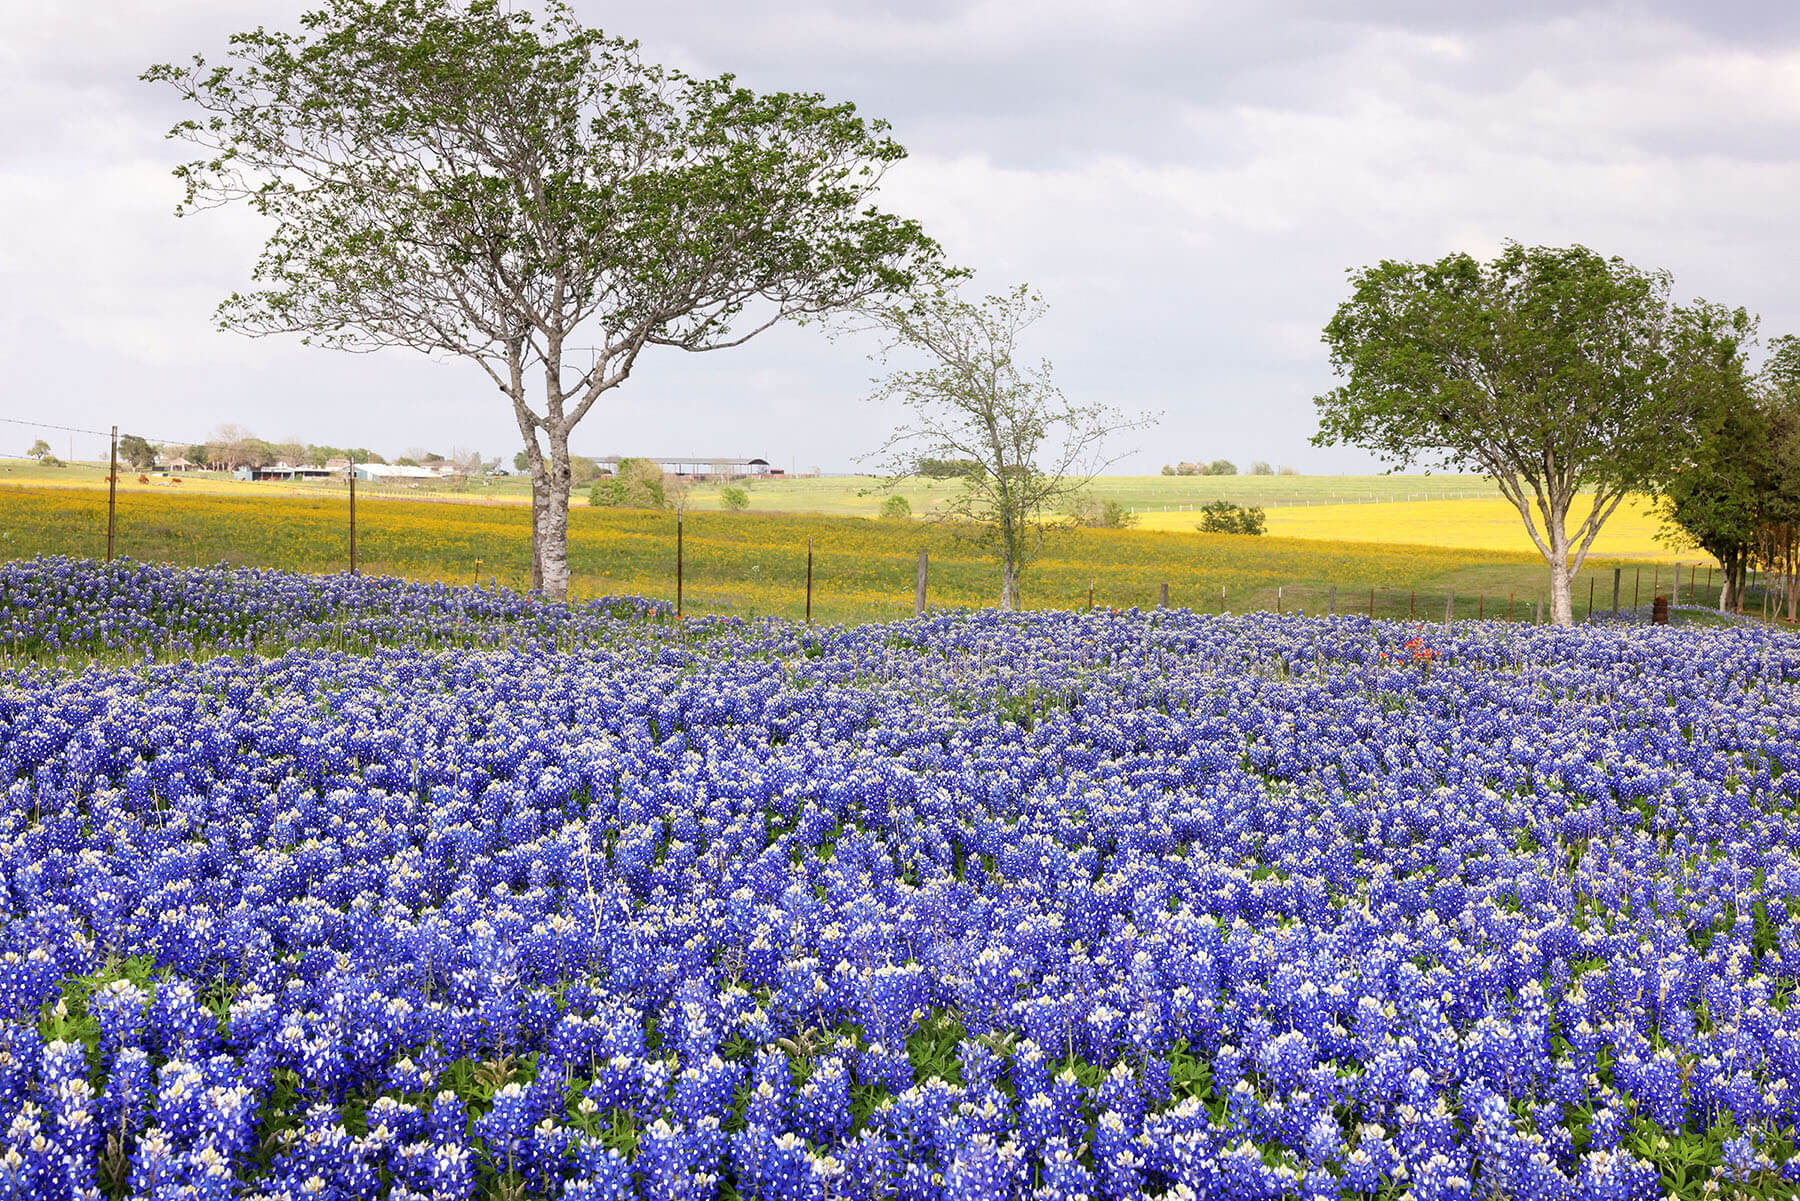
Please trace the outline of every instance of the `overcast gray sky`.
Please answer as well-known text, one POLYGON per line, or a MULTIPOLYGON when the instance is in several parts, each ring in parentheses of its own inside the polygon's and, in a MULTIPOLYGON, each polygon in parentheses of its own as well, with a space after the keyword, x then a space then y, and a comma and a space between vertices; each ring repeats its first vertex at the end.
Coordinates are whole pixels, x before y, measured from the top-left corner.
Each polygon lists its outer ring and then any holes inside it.
MULTIPOLYGON (((1674 273, 1677 293, 1744 305, 1762 315, 1764 335, 1800 331, 1800 6, 1788 0, 1629 3, 1298 0, 1182 4, 1163 0, 838 3, 675 0, 637 6, 576 0, 586 22, 642 41, 647 56, 696 73, 733 72, 756 89, 818 90, 888 120, 912 156, 887 177, 883 206, 916 217, 987 290, 1029 280, 1053 306, 1033 348, 1052 359, 1065 392, 1167 412, 1120 468, 1150 471, 1175 458, 1265 459, 1315 472, 1369 467, 1357 451, 1312 449, 1312 396, 1332 383, 1319 332, 1345 291, 1345 269, 1383 259, 1494 252, 1503 240, 1584 245, 1674 273)), ((0 414, 189 439, 234 420, 269 438, 510 455, 518 442, 508 409, 475 367, 396 351, 364 357, 215 332, 209 317, 219 298, 245 282, 263 231, 248 214, 216 212, 176 221, 172 97, 135 79, 149 63, 220 51, 228 34, 248 26, 291 27, 303 4, 233 0, 0 5, 0 414)), ((873 368, 860 345, 793 328, 718 355, 653 352, 576 434, 577 452, 764 456, 802 469, 849 470, 886 432, 881 413, 860 401, 873 368)), ((0 453, 19 454, 30 439, 0 424, 0 453)))

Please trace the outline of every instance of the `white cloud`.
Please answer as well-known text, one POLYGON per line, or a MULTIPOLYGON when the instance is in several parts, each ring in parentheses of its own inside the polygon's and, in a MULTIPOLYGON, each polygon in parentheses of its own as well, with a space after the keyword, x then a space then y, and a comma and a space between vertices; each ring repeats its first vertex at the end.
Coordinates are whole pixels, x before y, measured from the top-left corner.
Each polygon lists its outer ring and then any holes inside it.
MULTIPOLYGON (((1386 257, 1434 257, 1456 248, 1490 254, 1505 239, 1586 245, 1675 272, 1677 290, 1758 309, 1769 332, 1800 330, 1800 307, 1777 265, 1800 260, 1791 199, 1800 192, 1800 34, 1781 8, 1676 6, 1484 6, 1291 0, 1260 6, 1139 1, 1101 11, 1069 1, 731 6, 712 0, 677 0, 632 12, 585 6, 584 16, 644 41, 646 54, 700 72, 736 71, 751 87, 819 89, 888 119, 914 156, 891 173, 883 203, 917 217, 985 287, 1032 280, 1054 305, 1039 341, 1066 389, 1169 412, 1139 468, 1175 454, 1260 458, 1318 468, 1363 462, 1355 453, 1308 450, 1312 394, 1331 383, 1318 331, 1344 292, 1344 269, 1386 257)), ((0 13, 0 106, 19 117, 0 130, 0 351, 15 363, 0 408, 40 408, 95 424, 163 421, 200 434, 223 419, 319 439, 398 447, 425 440, 420 428, 497 453, 517 440, 510 416, 475 369, 394 353, 359 358, 216 333, 211 308, 246 278, 262 233, 253 218, 224 212, 174 221, 176 146, 161 138, 178 111, 170 96, 135 80, 147 63, 217 50, 243 24, 291 25, 297 3, 247 16, 227 0, 189 0, 150 8, 113 3, 102 12, 17 4, 0 13)), ((729 453, 737 446, 805 466, 845 467, 880 439, 883 415, 857 403, 872 369, 854 344, 787 329, 722 355, 650 357, 577 440, 587 450, 729 453)))

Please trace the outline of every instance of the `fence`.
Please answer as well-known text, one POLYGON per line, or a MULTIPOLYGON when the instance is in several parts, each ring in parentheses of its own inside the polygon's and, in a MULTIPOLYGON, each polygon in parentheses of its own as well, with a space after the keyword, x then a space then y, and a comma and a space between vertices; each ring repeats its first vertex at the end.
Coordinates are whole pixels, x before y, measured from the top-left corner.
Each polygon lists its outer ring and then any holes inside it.
MULTIPOLYGON (((270 507, 263 496, 183 495, 180 489, 121 489, 116 469, 101 513, 91 491, 45 489, 28 511, 0 512, 0 554, 130 555, 149 560, 233 564, 321 572, 364 570, 452 582, 527 587, 530 580, 530 507, 515 503, 467 504, 356 482, 301 486, 274 486, 270 491, 349 503, 270 507), (435 501, 432 511, 403 502, 435 501)), ((570 557, 576 596, 627 592, 673 600, 683 611, 850 621, 903 617, 931 606, 985 606, 999 599, 993 558, 929 524, 812 516, 636 513, 579 509, 571 529, 570 557)), ((1202 612, 1269 610, 1416 620, 1540 620, 1548 618, 1543 565, 1479 552, 1418 552, 1362 546, 1341 556, 1309 545, 1246 539, 1240 547, 1202 551, 1168 534, 1072 530, 1026 576, 1024 603, 1034 607, 1184 608, 1202 612)), ((1661 593, 1681 603, 1716 607, 1723 580, 1701 564, 1607 566, 1584 571, 1572 590, 1576 619, 1618 610, 1642 610, 1661 593)), ((1757 575, 1743 603, 1750 616, 1775 615, 1780 581, 1757 575)))

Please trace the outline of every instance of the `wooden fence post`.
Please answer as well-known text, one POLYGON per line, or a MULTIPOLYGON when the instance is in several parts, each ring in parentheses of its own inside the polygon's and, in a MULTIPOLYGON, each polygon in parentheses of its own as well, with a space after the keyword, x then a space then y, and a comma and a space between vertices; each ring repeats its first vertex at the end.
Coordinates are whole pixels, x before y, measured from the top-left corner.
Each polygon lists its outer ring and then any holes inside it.
POLYGON ((926 610, 927 578, 928 572, 928 552, 921 548, 918 558, 916 578, 914 614, 915 618, 923 617, 926 610))
POLYGON ((1375 609, 1375 590, 1372 586, 1369 591, 1368 614, 1369 619, 1373 620, 1375 609))
POLYGON ((1336 605, 1337 601, 1337 587, 1334 582, 1329 588, 1328 599, 1328 616, 1335 616, 1336 605))
POLYGON ((1447 623, 1453 620, 1453 616, 1455 596, 1454 591, 1448 593, 1446 601, 1445 620, 1447 623))
POLYGON ((1612 610, 1616 614, 1619 609, 1620 602, 1622 567, 1615 567, 1614 574, 1612 600, 1612 610))
POLYGON ((1640 600, 1641 576, 1641 564, 1635 569, 1634 582, 1634 593, 1633 606, 1634 610, 1638 607, 1640 600))
POLYGON ((1588 615, 1591 620, 1593 614, 1594 605, 1595 577, 1590 576, 1590 591, 1588 611, 1588 615))
POLYGON ((676 616, 680 618, 683 613, 683 572, 684 568, 683 557, 683 510, 677 509, 677 606, 676 616))
POLYGON ((1220 610, 1221 614, 1225 614, 1227 601, 1226 598, 1226 586, 1222 584, 1220 588, 1220 610))
POLYGON ((1675 563, 1674 576, 1671 589, 1670 602, 1672 606, 1679 604, 1679 592, 1681 564, 1675 563))
POLYGON ((1478 620, 1485 620, 1485 592, 1479 593, 1478 604, 1478 620))
POLYGON ((811 621, 813 582, 813 538, 809 535, 807 554, 806 583, 805 620, 809 625, 811 621))
POLYGON ((1277 592, 1277 609, 1279 615, 1284 612, 1283 590, 1283 586, 1278 585, 1277 592))
POLYGON ((1169 586, 1167 582, 1162 582, 1160 589, 1160 594, 1159 607, 1166 609, 1169 607, 1169 586))

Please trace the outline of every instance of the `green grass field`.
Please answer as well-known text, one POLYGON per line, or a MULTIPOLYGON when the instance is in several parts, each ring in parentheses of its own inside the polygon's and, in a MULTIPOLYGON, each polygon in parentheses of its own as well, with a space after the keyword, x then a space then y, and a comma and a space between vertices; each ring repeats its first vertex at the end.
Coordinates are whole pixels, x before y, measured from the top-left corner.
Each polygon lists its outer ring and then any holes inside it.
MULTIPOLYGON (((1053 533, 1025 581, 1025 603, 1035 607, 1085 606, 1091 581, 1095 603, 1119 608, 1154 605, 1167 582, 1171 604, 1208 611, 1265 608, 1323 610, 1335 585, 1339 611, 1367 611, 1372 588, 1377 615, 1440 619, 1453 592, 1457 617, 1504 616, 1529 619, 1548 575, 1536 556, 1427 547, 1125 530, 1072 529, 1053 533)), ((688 612, 799 616, 804 613, 807 543, 814 542, 814 616, 833 621, 885 620, 910 613, 918 551, 930 555, 930 601, 937 605, 982 606, 997 599, 998 571, 980 548, 940 523, 877 521, 822 515, 752 513, 690 513, 685 523, 684 606, 688 612)), ((330 573, 348 566, 348 506, 337 498, 195 493, 140 487, 119 494, 116 553, 144 560, 197 564, 216 562, 330 573)), ((359 504, 359 565, 366 571, 464 583, 491 580, 515 589, 529 583, 529 511, 521 506, 377 501, 359 504)), ((578 509, 571 514, 570 556, 576 597, 623 593, 675 599, 675 517, 666 513, 578 509)), ((105 551, 106 495, 95 489, 0 486, 0 558, 53 554, 99 556, 105 551)), ((1667 586, 1667 567, 1633 561, 1623 564, 1623 601, 1648 600, 1653 578, 1667 586)), ((1613 561, 1595 561, 1576 582, 1577 613, 1585 612, 1591 579, 1598 607, 1609 607, 1613 561)))

